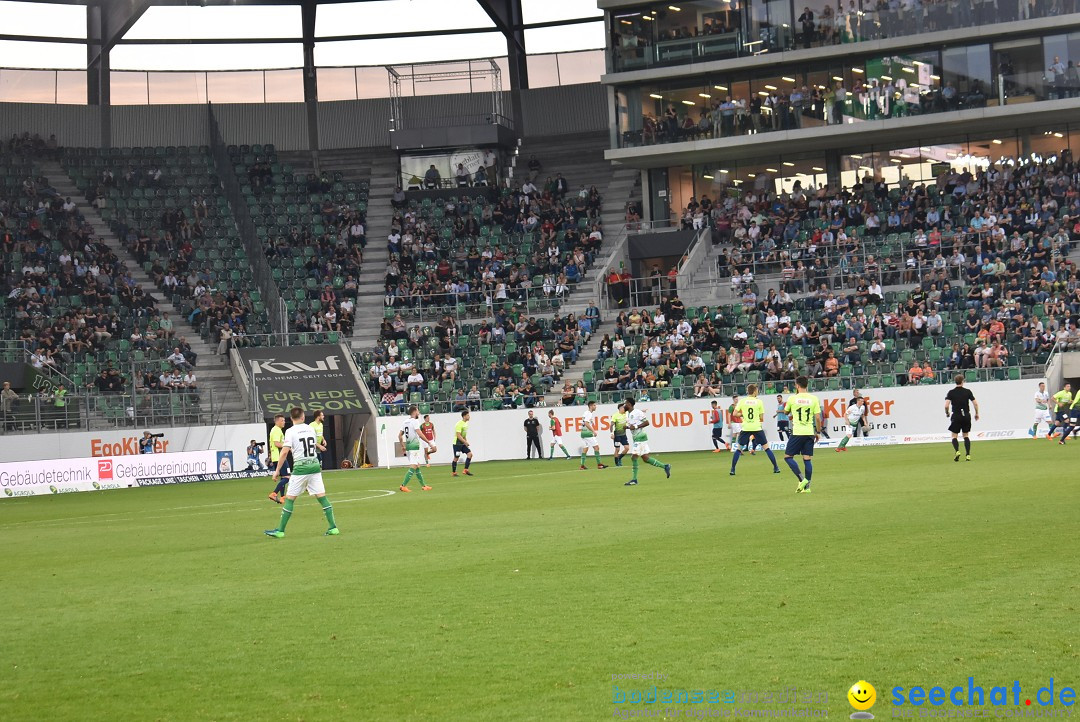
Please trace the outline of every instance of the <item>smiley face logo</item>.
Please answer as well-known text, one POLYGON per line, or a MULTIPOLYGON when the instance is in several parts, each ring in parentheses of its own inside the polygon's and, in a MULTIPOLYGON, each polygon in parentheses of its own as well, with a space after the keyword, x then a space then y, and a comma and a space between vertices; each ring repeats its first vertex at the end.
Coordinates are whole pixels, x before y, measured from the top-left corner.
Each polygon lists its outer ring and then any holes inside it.
POLYGON ((848 698, 849 702, 854 709, 863 712, 870 709, 876 703, 876 690, 872 685, 864 680, 860 680, 851 687, 848 692, 848 698))

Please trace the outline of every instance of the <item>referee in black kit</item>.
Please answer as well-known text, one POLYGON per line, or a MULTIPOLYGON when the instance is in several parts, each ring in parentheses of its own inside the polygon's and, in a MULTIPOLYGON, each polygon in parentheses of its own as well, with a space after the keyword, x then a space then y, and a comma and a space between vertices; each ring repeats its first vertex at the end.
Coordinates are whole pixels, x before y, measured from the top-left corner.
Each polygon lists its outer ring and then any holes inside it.
POLYGON ((528 411, 528 417, 524 422, 524 427, 527 437, 527 459, 531 459, 531 453, 534 446, 538 455, 537 459, 544 460, 540 438, 540 421, 536 419, 532 410, 528 411))
POLYGON ((972 422, 970 407, 974 407, 974 420, 979 421, 979 406, 972 392, 963 386, 965 377, 961 374, 957 374, 954 378, 956 386, 946 394, 945 409, 946 416, 951 420, 949 430, 952 435, 952 445, 955 451, 954 462, 959 462, 961 454, 959 449, 958 434, 963 434, 966 461, 971 461, 971 449, 970 434, 972 422))

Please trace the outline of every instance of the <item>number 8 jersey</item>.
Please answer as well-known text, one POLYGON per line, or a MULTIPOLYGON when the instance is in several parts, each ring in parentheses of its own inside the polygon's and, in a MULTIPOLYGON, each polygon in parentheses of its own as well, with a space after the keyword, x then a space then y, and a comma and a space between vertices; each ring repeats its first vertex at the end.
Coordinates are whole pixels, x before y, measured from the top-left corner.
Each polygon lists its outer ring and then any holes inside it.
POLYGON ((292 464, 292 473, 298 475, 319 473, 322 469, 321 464, 317 456, 317 439, 315 431, 306 423, 295 424, 285 432, 284 446, 291 448, 292 464))

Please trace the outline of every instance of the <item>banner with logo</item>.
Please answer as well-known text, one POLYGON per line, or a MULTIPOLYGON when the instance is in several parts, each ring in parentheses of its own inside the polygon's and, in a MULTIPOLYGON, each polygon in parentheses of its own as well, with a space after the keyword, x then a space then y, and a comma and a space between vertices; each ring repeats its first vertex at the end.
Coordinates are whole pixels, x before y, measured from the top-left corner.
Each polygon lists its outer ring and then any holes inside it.
POLYGON ((141 480, 179 478, 207 475, 234 473, 233 451, 209 451, 154 454, 136 456, 115 456, 0 463, 0 498, 128 488, 144 485, 141 480))
MULTIPOLYGON (((923 443, 949 440, 947 429, 949 422, 944 413, 945 394, 952 388, 951 384, 865 390, 862 395, 868 398, 867 422, 871 436, 860 445, 883 445, 901 443, 923 443)), ((978 440, 1023 438, 1023 426, 1032 422, 1039 379, 966 384, 980 404, 980 420, 973 425, 972 438, 978 440)), ((636 406, 648 414, 651 426, 648 430, 650 446, 654 453, 711 449, 710 398, 665 402, 639 401, 636 406)), ((527 450, 524 423, 528 409, 472 412, 468 434, 475 460, 524 459, 527 450)), ((563 430, 563 442, 572 455, 580 452, 580 435, 584 406, 533 408, 534 415, 541 420, 542 446, 546 454, 551 437, 547 412, 553 411, 563 430)), ((821 401, 826 430, 833 439, 822 438, 820 446, 835 445, 848 427, 844 416, 852 391, 814 392, 821 401)), ((432 463, 447 463, 452 460, 453 429, 461 414, 431 414, 431 420, 435 424, 437 453, 432 457, 432 463)), ((383 440, 379 448, 388 452, 379 458, 379 465, 405 465, 408 459, 393 456, 392 449, 405 417, 380 418, 383 440)), ((615 404, 599 404, 597 410, 600 416, 602 453, 610 454, 613 448, 610 436, 610 416, 615 410, 615 404)), ((766 410, 765 431, 771 442, 778 442, 774 413, 779 408, 776 396, 760 395, 766 410)), ((724 414, 732 401, 730 397, 715 399, 724 414)), ((727 423, 723 434, 728 437, 727 423)))
POLYGON ((322 410, 329 414, 354 414, 364 412, 362 383, 341 346, 325 344, 299 346, 238 349, 237 353, 252 382, 264 413, 269 417, 279 413, 287 414, 290 407, 299 406, 309 413, 322 410))
POLYGON ((139 455, 138 442, 145 430, 161 436, 155 438, 155 454, 162 454, 212 449, 229 450, 239 459, 246 458, 246 449, 251 440, 266 441, 267 429, 264 422, 223 426, 176 427, 146 427, 88 432, 69 432, 45 434, 0 436, 0 459, 8 461, 139 455))

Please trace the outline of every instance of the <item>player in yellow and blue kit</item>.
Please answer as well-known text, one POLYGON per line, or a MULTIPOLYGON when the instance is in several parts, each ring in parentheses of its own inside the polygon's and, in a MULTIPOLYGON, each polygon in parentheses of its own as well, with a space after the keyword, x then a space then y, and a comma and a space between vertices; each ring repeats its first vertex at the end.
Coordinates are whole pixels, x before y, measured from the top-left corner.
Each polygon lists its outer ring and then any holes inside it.
POLYGON ((731 476, 735 476, 735 468, 744 449, 751 449, 756 445, 764 449, 773 466, 774 473, 779 475, 780 471, 773 452, 769 447, 763 428, 765 410, 763 402, 757 398, 758 388, 756 384, 751 383, 746 387, 747 396, 741 399, 736 408, 736 412, 742 419, 741 429, 735 448, 730 471, 731 476))
POLYGON ((799 481, 795 493, 808 492, 813 471, 812 460, 815 445, 822 426, 821 404, 818 398, 808 392, 808 378, 800 375, 796 380, 797 393, 789 397, 785 409, 793 421, 792 433, 785 451, 785 460, 799 481), (801 454, 803 461, 803 469, 801 471, 794 457, 801 454))

